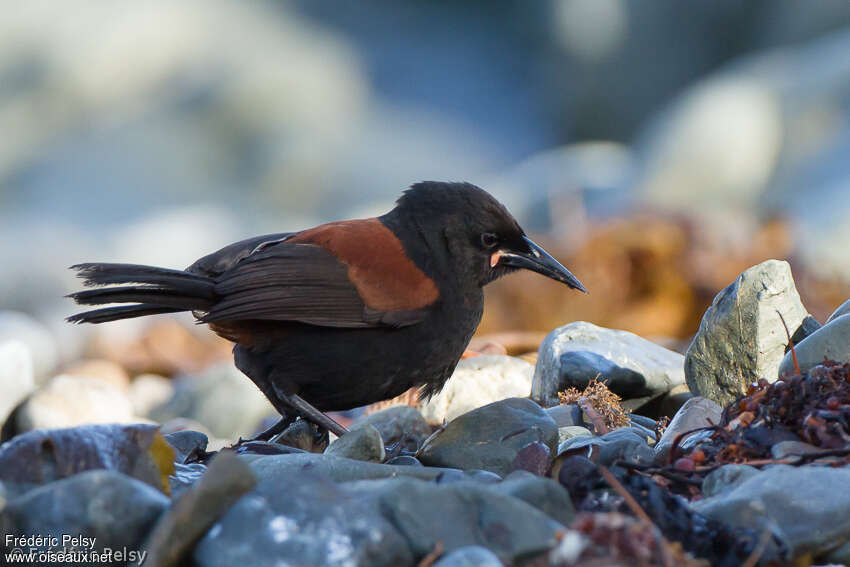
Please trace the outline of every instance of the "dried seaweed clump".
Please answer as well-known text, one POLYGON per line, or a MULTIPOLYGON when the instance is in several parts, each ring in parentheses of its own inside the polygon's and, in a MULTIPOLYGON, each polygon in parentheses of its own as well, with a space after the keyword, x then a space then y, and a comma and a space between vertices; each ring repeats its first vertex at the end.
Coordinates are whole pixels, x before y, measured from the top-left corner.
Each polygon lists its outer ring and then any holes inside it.
POLYGON ((620 404, 621 397, 609 390, 605 384, 595 378, 588 383, 584 390, 580 391, 576 388, 570 388, 558 394, 561 405, 572 404, 577 404, 585 413, 589 413, 588 408, 600 416, 609 429, 615 429, 629 425, 629 420, 627 414, 620 404))
POLYGON ((686 567, 709 567, 709 561, 697 559, 684 551, 680 544, 667 542, 655 527, 626 515, 615 513, 585 513, 578 516, 571 527, 583 537, 579 540, 564 541, 549 555, 549 564, 558 567, 576 567, 623 566, 660 567, 671 565, 686 567))

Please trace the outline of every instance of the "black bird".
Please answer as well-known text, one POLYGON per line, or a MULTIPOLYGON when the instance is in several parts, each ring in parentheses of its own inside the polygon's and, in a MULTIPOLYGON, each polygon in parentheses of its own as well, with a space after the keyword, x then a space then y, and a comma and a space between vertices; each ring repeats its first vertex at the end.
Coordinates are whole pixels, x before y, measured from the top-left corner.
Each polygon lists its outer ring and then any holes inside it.
POLYGON ((130 264, 89 263, 73 266, 87 286, 106 286, 69 295, 82 305, 131 304, 86 311, 67 318, 70 322, 99 323, 154 314, 188 311, 222 337, 234 342, 235 365, 255 383, 285 419, 256 438, 267 439, 300 416, 341 436, 346 430, 322 412, 349 409, 394 397, 413 387, 421 387, 424 398, 439 392, 457 364, 483 315, 483 286, 516 269, 530 269, 586 293, 581 283, 563 266, 529 238, 505 207, 485 191, 468 183, 422 182, 407 189, 391 211, 377 218, 333 222, 298 232, 264 235, 234 243, 196 261, 184 271, 130 264))

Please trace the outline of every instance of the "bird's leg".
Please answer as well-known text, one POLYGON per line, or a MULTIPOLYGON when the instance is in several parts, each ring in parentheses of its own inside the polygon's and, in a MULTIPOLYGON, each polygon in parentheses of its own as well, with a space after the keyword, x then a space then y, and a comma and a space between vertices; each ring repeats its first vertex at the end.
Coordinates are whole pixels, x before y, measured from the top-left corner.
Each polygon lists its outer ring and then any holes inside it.
POLYGON ((296 420, 296 416, 289 416, 285 415, 270 427, 249 440, 250 441, 268 441, 275 436, 283 432, 296 420))
POLYGON ((348 432, 346 428, 322 412, 315 408, 305 400, 296 394, 285 394, 278 391, 278 394, 286 404, 290 405, 302 418, 332 432, 339 437, 348 432))

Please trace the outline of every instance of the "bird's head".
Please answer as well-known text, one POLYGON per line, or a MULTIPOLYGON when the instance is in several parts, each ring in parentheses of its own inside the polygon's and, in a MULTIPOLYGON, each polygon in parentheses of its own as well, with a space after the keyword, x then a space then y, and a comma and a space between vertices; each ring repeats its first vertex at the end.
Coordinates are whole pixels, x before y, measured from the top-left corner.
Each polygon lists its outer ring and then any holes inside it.
POLYGON ((503 205, 483 189, 468 183, 422 182, 414 185, 398 200, 396 208, 387 215, 413 220, 419 233, 427 243, 427 254, 432 258, 436 256, 450 263, 453 271, 482 286, 506 274, 519 269, 531 270, 586 293, 586 289, 572 273, 527 236, 518 223, 503 205))

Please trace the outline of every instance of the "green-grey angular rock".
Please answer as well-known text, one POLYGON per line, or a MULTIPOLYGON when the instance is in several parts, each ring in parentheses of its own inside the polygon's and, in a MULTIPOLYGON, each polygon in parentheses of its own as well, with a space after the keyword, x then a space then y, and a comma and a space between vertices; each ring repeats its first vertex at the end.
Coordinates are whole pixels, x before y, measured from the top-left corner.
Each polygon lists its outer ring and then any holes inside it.
POLYGON ((518 452, 531 443, 539 442, 549 447, 550 455, 554 455, 557 448, 558 430, 556 423, 539 405, 525 398, 508 398, 473 410, 453 420, 440 432, 431 438, 422 449, 419 458, 426 465, 467 469, 483 469, 504 476, 511 472, 518 452))
MULTIPOLYGON (((850 314, 837 317, 794 346, 801 373, 806 373, 812 368, 823 363, 825 359, 842 363, 850 361, 850 314)), ((778 370, 778 376, 784 376, 796 374, 792 355, 790 350, 782 360, 778 370)))
POLYGON ((491 485, 479 485, 469 482, 438 484, 407 478, 350 483, 347 489, 364 500, 372 500, 382 514, 406 539, 416 560, 420 560, 434 549, 438 542, 442 542, 444 551, 449 552, 469 545, 481 545, 496 553, 502 560, 512 563, 521 558, 541 552, 555 545, 557 532, 566 528, 535 508, 520 500, 494 491, 491 485))
POLYGON ((801 301, 793 280, 789 264, 785 261, 769 260, 745 270, 736 280, 717 295, 703 317, 698 331, 687 352, 685 359, 685 374, 690 391, 696 396, 706 397, 724 406, 746 392, 747 386, 761 378, 775 381, 788 341, 779 313, 783 317, 793 337, 812 320, 801 301))
POLYGON ((351 430, 331 443, 325 451, 325 454, 340 457, 363 461, 379 463, 385 459, 385 447, 380 433, 373 425, 365 424, 355 429, 351 430))
MULTIPOLYGON (((139 551, 146 535, 169 504, 169 499, 151 486, 118 472, 106 470, 91 470, 36 488, 10 500, 0 513, 0 533, 12 535, 28 535, 57 536, 60 542, 65 534, 94 538, 95 550, 101 552, 106 548, 139 551)), ((38 548, 43 551, 53 548, 50 544, 38 548)))

